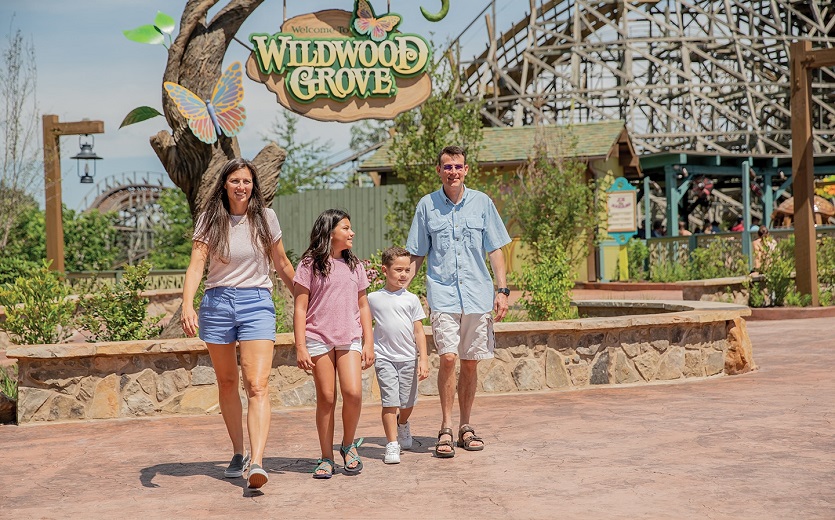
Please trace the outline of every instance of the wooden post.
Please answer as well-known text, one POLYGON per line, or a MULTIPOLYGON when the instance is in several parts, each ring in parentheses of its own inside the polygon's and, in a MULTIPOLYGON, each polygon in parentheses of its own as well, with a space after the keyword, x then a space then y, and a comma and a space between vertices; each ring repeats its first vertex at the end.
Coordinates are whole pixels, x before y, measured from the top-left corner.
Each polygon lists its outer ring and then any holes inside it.
POLYGON ((62 220, 61 170, 60 163, 60 136, 65 135, 84 135, 104 133, 104 121, 84 121, 59 123, 57 115, 44 115, 42 119, 45 186, 45 201, 46 247, 47 259, 51 260, 50 269, 57 271, 64 272, 64 238, 62 220))
POLYGON ((802 41, 790 44, 791 92, 792 163, 793 175, 794 218, 796 282, 798 293, 810 295, 813 307, 819 305, 817 282, 816 248, 814 220, 814 211, 813 136, 811 121, 811 72, 807 65, 812 42, 802 41))

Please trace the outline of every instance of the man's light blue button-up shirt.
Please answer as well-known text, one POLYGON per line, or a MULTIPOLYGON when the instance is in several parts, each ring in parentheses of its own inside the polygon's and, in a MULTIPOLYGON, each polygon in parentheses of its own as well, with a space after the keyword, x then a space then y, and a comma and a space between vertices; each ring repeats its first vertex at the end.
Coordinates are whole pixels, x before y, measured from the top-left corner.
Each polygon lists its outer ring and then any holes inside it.
POLYGON ((427 298, 430 309, 435 312, 474 314, 484 314, 492 311, 494 302, 493 283, 488 270, 485 255, 508 244, 511 240, 492 200, 485 193, 465 188, 462 200, 455 205, 441 189, 423 197, 418 204, 405 247, 411 254, 424 257, 427 265, 427 298))

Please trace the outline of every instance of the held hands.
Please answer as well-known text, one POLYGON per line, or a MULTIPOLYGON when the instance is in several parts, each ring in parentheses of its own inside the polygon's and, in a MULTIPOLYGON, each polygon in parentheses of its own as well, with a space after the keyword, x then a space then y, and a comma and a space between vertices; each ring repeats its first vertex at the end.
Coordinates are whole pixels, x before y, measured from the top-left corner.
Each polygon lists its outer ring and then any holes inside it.
POLYGON ((183 307, 181 313, 181 326, 183 331, 187 337, 194 337, 198 328, 198 318, 196 313, 193 308, 189 308, 183 307))
POLYGON ((493 310, 495 314, 494 320, 498 322, 502 320, 506 315, 508 310, 508 298, 505 294, 501 293, 497 293, 495 297, 493 310))
POLYGON ((375 356, 373 346, 373 344, 364 346, 362 350, 362 369, 364 370, 374 365, 375 356))
POLYGON ((419 360, 418 368, 418 372, 419 380, 420 381, 427 379, 429 374, 428 360, 426 356, 421 356, 419 360))
POLYGON ((299 369, 306 370, 313 370, 314 366, 315 366, 305 345, 298 346, 297 344, 296 348, 297 360, 297 365, 299 369))

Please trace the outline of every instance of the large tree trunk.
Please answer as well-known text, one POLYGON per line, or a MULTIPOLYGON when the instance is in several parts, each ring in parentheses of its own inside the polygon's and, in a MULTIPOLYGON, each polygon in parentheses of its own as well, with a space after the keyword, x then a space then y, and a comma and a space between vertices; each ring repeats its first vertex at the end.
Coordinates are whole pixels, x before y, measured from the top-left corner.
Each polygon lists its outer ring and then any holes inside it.
MULTIPOLYGON (((223 71, 223 60, 229 45, 244 21, 265 0, 232 0, 209 21, 206 14, 220 0, 189 0, 185 6, 180 25, 180 31, 170 48, 163 80, 179 84, 204 98, 209 97, 223 71)), ((208 145, 198 140, 162 87, 162 101, 163 111, 172 132, 161 131, 150 138, 151 144, 172 181, 186 194, 192 215, 196 216, 212 192, 222 167, 228 160, 241 155, 237 139, 220 135, 216 144, 208 145)), ((252 159, 258 170, 262 192, 269 204, 274 196, 279 174, 287 153, 275 143, 269 143, 252 159)))

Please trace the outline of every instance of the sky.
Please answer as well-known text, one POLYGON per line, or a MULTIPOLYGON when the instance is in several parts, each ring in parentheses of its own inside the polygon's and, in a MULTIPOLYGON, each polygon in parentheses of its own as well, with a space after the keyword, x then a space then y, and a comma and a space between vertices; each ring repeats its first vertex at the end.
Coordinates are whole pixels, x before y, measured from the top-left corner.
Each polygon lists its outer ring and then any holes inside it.
MULTIPOLYGON (((168 128, 162 116, 119 129, 120 122, 135 107, 146 105, 161 110, 163 90, 161 85, 167 54, 162 46, 139 44, 126 39, 121 31, 152 23, 157 11, 165 12, 178 22, 187 0, 1 0, 0 5, 0 47, 7 48, 10 35, 19 29, 27 41, 34 43, 38 78, 37 101, 40 114, 56 114, 61 122, 87 119, 104 121, 105 133, 95 136, 95 152, 104 159, 97 162, 96 181, 113 180, 131 172, 153 172, 172 185, 149 143, 149 137, 168 128)), ((403 16, 399 31, 418 34, 437 43, 445 43, 457 37, 491 1, 487 0, 450 0, 450 13, 441 22, 431 23, 420 14, 420 6, 431 12, 440 11, 440 0, 388 0, 392 12, 403 16)), ((282 108, 265 86, 251 80, 244 75, 244 105, 247 111, 247 122, 238 137, 243 157, 251 158, 263 147, 264 139, 282 108)), ((69 209, 85 209, 95 196, 96 184, 79 184, 75 161, 69 158, 79 152, 78 137, 61 137, 63 200, 69 209)), ((316 121, 301 117, 299 140, 318 139, 331 142, 334 161, 347 156, 351 124, 316 121)), ((254 32, 278 32, 283 21, 284 1, 266 0, 246 21, 237 36, 244 42, 254 32)), ((326 9, 353 10, 353 0, 286 0, 287 18, 326 9)), ((525 16, 528 0, 496 0, 497 26, 500 33, 525 16)), ((479 18, 461 40, 464 59, 480 53, 487 45, 485 21, 479 18)), ((233 41, 227 52, 224 68, 235 61, 245 62, 249 51, 233 41)), ((377 15, 388 12, 386 0, 369 0, 377 15)), ((219 0, 210 17, 229 1, 219 0)))

